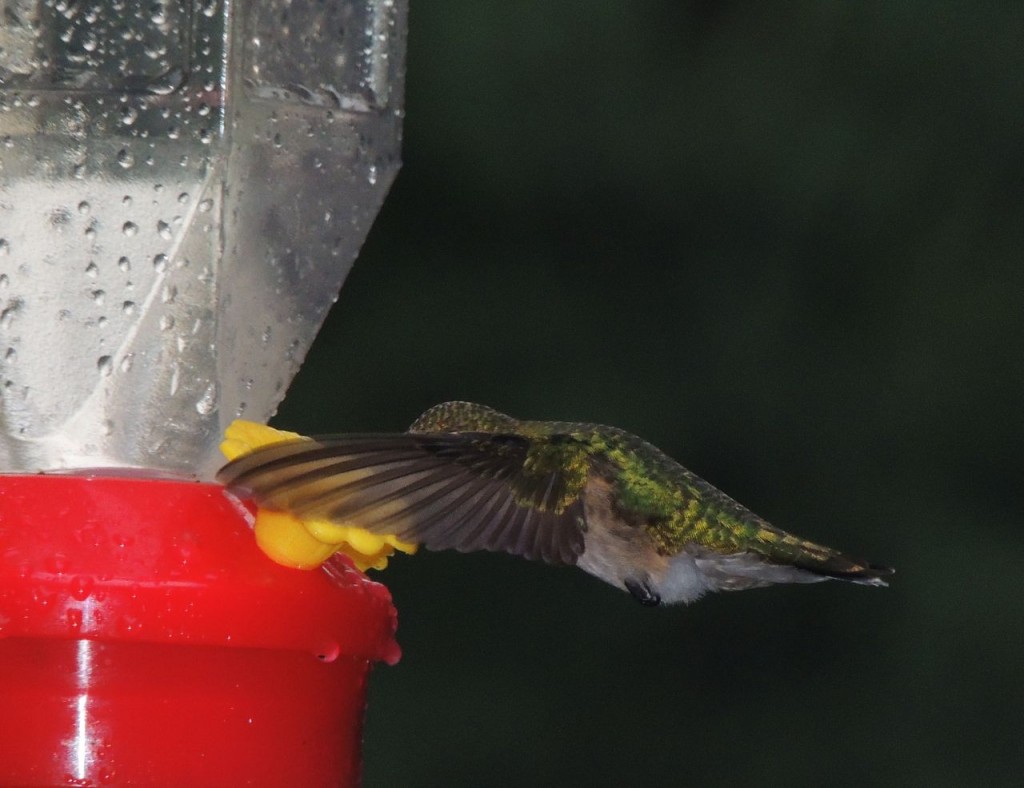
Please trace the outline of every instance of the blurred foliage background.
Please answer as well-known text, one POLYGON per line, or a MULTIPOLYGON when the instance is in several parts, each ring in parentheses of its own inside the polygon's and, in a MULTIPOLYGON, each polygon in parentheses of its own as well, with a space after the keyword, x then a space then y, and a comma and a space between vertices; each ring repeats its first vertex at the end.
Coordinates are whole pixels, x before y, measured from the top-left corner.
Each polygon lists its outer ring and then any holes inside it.
POLYGON ((522 2, 426 0, 411 4, 404 168, 333 313, 274 423, 306 433, 403 429, 426 407, 449 398, 481 401, 520 417, 589 420, 618 425, 642 435, 779 526, 899 569, 888 591, 835 583, 716 595, 690 607, 650 610, 582 573, 534 565, 501 555, 424 554, 395 560, 384 576, 399 609, 403 662, 374 672, 366 734, 367 786, 1016 785, 1024 768, 1024 624, 1021 451, 1024 434, 1024 132, 1024 7, 1016 3, 918 2, 522 2))

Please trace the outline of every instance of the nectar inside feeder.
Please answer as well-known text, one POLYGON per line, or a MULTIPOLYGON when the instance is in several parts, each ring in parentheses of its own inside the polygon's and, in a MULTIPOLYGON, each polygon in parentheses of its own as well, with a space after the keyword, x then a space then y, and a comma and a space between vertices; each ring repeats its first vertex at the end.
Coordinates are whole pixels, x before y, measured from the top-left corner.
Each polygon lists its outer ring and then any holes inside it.
POLYGON ((336 296, 399 166, 406 9, 403 0, 368 0, 322 5, 263 0, 242 4, 168 4, 155 14, 147 4, 100 1, 89 24, 43 8, 34 16, 9 15, 0 32, 0 165, 0 730, 0 784, 356 784, 366 676, 371 662, 398 659, 389 594, 337 556, 326 571, 295 572, 267 560, 252 538, 253 513, 209 481, 222 461, 217 447, 228 424, 240 417, 263 423, 272 415, 336 296))

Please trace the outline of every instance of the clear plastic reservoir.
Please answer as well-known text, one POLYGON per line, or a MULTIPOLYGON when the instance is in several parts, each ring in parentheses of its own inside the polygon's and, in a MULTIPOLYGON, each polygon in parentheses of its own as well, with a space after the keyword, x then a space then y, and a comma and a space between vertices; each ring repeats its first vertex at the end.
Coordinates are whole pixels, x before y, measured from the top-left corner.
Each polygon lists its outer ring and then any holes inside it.
POLYGON ((207 477, 219 462, 216 449, 223 427, 238 416, 261 421, 272 415, 344 281, 399 165, 406 12, 403 0, 353 0, 349 2, 86 0, 5 0, 0 25, 0 473, 104 466, 139 467, 207 477))

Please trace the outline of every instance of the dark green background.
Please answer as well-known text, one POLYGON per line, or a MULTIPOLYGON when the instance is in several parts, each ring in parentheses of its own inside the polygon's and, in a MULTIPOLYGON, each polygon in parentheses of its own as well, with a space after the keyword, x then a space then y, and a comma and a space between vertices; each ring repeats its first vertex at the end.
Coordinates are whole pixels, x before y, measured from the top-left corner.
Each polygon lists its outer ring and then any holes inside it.
POLYGON ((384 576, 399 609, 403 662, 374 672, 366 737, 367 786, 617 785, 1017 785, 1024 767, 1024 630, 1021 449, 1024 432, 1024 266, 1024 11, 1019 3, 919 2, 503 2, 419 0, 410 16, 405 167, 326 326, 275 423, 305 432, 402 430, 427 406, 454 397, 482 401, 521 417, 590 420, 619 425, 647 438, 779 526, 899 569, 888 591, 835 583, 716 595, 693 606, 651 611, 583 574, 492 555, 425 554, 395 560, 384 576))

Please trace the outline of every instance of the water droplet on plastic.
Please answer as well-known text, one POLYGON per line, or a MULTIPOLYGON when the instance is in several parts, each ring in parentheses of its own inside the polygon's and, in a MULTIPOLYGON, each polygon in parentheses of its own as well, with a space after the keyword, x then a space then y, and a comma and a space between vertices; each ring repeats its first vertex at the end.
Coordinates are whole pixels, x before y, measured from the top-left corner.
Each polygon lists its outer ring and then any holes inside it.
POLYGON ((119 366, 120 371, 124 373, 128 372, 132 369, 133 363, 133 354, 129 353, 123 357, 119 366))
POLYGON ((99 270, 97 265, 94 261, 90 261, 87 266, 85 270, 85 274, 91 278, 98 278, 99 270))
POLYGON ((82 215, 89 215, 91 208, 90 203, 86 201, 81 201, 78 205, 78 212, 82 215))
POLYGON ((68 564, 67 557, 61 553, 54 553, 47 562, 47 568, 55 574, 62 574, 66 571, 68 564))
POLYGON ((165 331, 170 330, 174 327, 175 323, 174 317, 170 315, 165 315, 160 318, 159 325, 160 329, 165 331))
POLYGON ((199 211, 204 213, 208 212, 212 209, 213 203, 212 199, 207 198, 202 200, 198 205, 199 211))
POLYGON ((190 199, 190 195, 186 192, 182 192, 177 199, 178 203, 184 205, 188 203, 190 199))
POLYGON ((167 304, 173 303, 177 295, 177 288, 173 285, 166 285, 161 292, 161 299, 162 303, 167 304))
POLYGON ((118 151, 116 157, 117 161, 120 166, 126 169, 132 167, 135 162, 133 154, 125 147, 118 151))
POLYGON ((131 266, 130 259, 126 256, 121 256, 118 261, 118 268, 123 272, 127 273, 131 271, 131 266))
POLYGON ((378 178, 378 169, 376 165, 370 165, 367 172, 367 180, 370 185, 376 185, 378 178))
POLYGON ((195 407, 198 413, 205 416, 213 413, 216 408, 217 402, 217 394, 216 385, 211 382, 207 387, 200 398, 196 403, 195 407))
POLYGON ((92 579, 88 577, 77 576, 72 579, 70 589, 72 597, 79 601, 83 601, 90 596, 93 587, 93 583, 92 579))
POLYGON ((77 633, 81 628, 83 617, 82 610, 78 608, 71 608, 66 611, 67 628, 73 633, 77 633))
POLYGON ((0 256, 5 256, 9 254, 10 250, 10 245, 8 241, 4 238, 0 238, 0 256))
POLYGON ((20 306, 19 301, 11 304, 0 312, 0 329, 9 330, 13 322, 14 316, 20 306))
POLYGON ((173 237, 173 233, 170 226, 167 222, 160 220, 157 224, 158 235, 165 240, 171 240, 173 237))
POLYGON ((122 229, 123 234, 128 237, 132 237, 136 235, 138 231, 138 227, 134 222, 128 221, 123 224, 122 229))
POLYGON ((125 106, 121 108, 120 119, 123 125, 129 126, 133 124, 138 117, 138 113, 136 109, 130 106, 125 106))
POLYGON ((158 272, 162 272, 166 270, 168 262, 168 258, 166 254, 160 253, 153 257, 153 267, 158 272))
POLYGON ((107 355, 103 355, 97 361, 97 368, 103 376, 109 376, 113 370, 113 362, 111 356, 107 355))
POLYGON ((101 289, 91 291, 90 295, 94 302, 98 305, 103 305, 105 298, 105 291, 101 289))
POLYGON ((122 199, 122 205, 125 207, 129 207, 132 205, 133 201, 132 197, 129 195, 124 195, 122 199))
POLYGON ((135 312, 136 306, 135 302, 128 300, 130 301, 124 301, 122 305, 122 312, 127 315, 131 315, 135 312))

